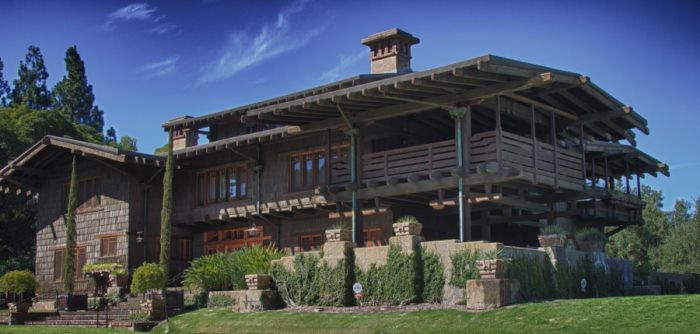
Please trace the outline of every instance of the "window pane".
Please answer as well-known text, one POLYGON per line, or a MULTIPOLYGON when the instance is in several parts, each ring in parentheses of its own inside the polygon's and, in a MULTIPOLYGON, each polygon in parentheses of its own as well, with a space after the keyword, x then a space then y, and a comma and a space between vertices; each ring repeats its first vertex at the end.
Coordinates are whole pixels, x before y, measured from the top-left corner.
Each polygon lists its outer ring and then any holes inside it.
POLYGON ((317 172, 318 170, 317 179, 317 185, 325 185, 326 183, 327 169, 326 162, 325 153, 319 153, 316 155, 317 165, 317 172))
POLYGON ((301 161, 300 157, 292 157, 292 162, 291 160, 292 166, 291 165, 292 171, 292 185, 294 189, 298 189, 301 188, 301 161))
POLYGON ((240 189, 239 190, 239 198, 244 198, 247 194, 247 184, 246 180, 247 180, 246 170, 243 168, 238 168, 239 176, 240 189))
POLYGON ((62 280, 63 276, 63 272, 64 254, 63 250, 56 250, 54 256, 54 280, 59 281, 57 280, 62 280))
POLYGON ((197 175, 197 185, 198 189, 197 190, 197 204, 200 205, 204 204, 206 193, 206 181, 205 174, 201 173, 197 175))
POLYGON ((304 184, 305 188, 310 188, 314 186, 313 181, 314 173, 313 175, 314 169, 314 165, 313 156, 305 156, 304 159, 304 180, 304 184))
POLYGON ((226 169, 223 169, 219 171, 218 181, 219 183, 219 200, 225 200, 227 197, 226 192, 227 194, 227 182, 226 169))
POLYGON ((208 194, 207 201, 207 202, 211 203, 216 201, 216 188, 217 190, 216 172, 209 172, 208 194))
POLYGON ((230 199, 234 199, 238 197, 237 184, 237 173, 235 168, 229 168, 228 171, 228 181, 229 197, 230 199))

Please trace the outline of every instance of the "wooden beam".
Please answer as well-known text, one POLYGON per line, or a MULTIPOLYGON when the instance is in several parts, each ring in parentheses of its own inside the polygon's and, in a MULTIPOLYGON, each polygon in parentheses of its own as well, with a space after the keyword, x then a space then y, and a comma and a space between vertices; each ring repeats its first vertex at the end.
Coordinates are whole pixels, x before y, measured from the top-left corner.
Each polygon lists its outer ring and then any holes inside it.
POLYGON ((529 105, 533 105, 537 108, 541 110, 546 111, 553 112, 558 115, 571 120, 576 121, 579 119, 577 115, 551 106, 529 98, 520 95, 514 94, 504 94, 509 98, 529 105))
MULTIPOLYGON (((428 98, 419 102, 412 102, 381 108, 371 111, 360 113, 353 117, 349 117, 351 123, 355 123, 386 119, 412 114, 434 109, 436 105, 440 105, 449 106, 460 103, 466 103, 479 102, 473 100, 478 100, 488 98, 500 94, 510 93, 552 83, 557 79, 550 73, 543 73, 532 78, 475 88, 460 94, 454 94, 428 98)), ((301 127, 301 131, 317 131, 329 128, 341 127, 345 125, 345 120, 341 117, 326 120, 311 124, 305 125, 301 127)))

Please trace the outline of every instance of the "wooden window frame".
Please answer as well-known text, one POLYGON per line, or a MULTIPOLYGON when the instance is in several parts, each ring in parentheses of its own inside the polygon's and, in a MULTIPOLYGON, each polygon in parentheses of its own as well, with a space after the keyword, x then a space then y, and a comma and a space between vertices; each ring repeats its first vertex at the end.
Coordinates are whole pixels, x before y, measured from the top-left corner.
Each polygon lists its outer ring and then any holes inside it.
POLYGON ((290 192, 298 192, 315 189, 317 187, 328 184, 329 155, 327 149, 316 149, 307 151, 293 153, 288 156, 288 184, 290 192), (294 185, 294 177, 293 162, 296 158, 300 159, 300 175, 301 179, 299 188, 294 185), (319 156, 324 159, 325 167, 324 174, 325 183, 320 185, 319 181, 319 156), (312 162, 311 179, 311 185, 306 185, 309 178, 306 168, 306 157, 311 157, 312 162))
MULTIPOLYGON (((74 268, 75 270, 74 281, 85 281, 87 278, 83 277, 82 268, 87 262, 87 246, 78 246, 73 249, 74 255, 74 268), (84 257, 82 263, 80 258, 80 254, 83 254, 84 257)), ((58 248, 54 250, 54 264, 53 268, 54 272, 54 282, 61 282, 64 280, 63 273, 64 257, 66 248, 58 248), (60 263, 60 272, 57 272, 56 263, 60 263), (60 262, 57 262, 57 258, 60 258, 60 262), (59 252, 61 255, 58 257, 59 252)))
POLYGON ((100 237, 100 257, 113 257, 117 256, 118 242, 118 236, 116 235, 108 235, 100 237), (113 240, 113 248, 109 250, 109 247, 104 247, 106 246, 105 242, 110 240, 113 240), (109 253, 106 251, 110 251, 109 253))
POLYGON ((258 232, 258 236, 249 236, 248 231, 249 227, 244 227, 224 229, 215 231, 203 232, 204 246, 204 254, 206 255, 215 252, 221 252, 232 251, 248 245, 260 244, 261 246, 266 240, 271 240, 272 236, 264 234, 264 226, 257 226, 258 232), (241 233, 242 238, 236 238, 226 239, 225 236, 227 232, 231 232, 235 234, 241 233), (210 236, 216 236, 216 241, 208 241, 210 236))
POLYGON ((229 164, 200 170, 195 173, 195 206, 204 206, 215 203, 243 200, 247 198, 249 193, 248 181, 249 173, 248 165, 239 164, 229 164), (233 170, 236 174, 236 196, 231 198, 230 189, 230 172, 233 170), (210 191, 211 181, 210 177, 213 173, 215 177, 214 188, 214 199, 210 199, 210 191), (222 181, 224 181, 225 187, 221 190, 222 181), (202 189, 200 189, 202 181, 204 184, 202 189), (242 189, 245 189, 245 194, 242 194, 242 189), (204 195, 204 199, 200 198, 204 195))
POLYGON ((383 240, 379 239, 380 240, 370 238, 371 235, 378 232, 381 235, 383 235, 383 229, 379 227, 374 227, 376 228, 369 228, 363 229, 364 239, 365 244, 364 246, 366 247, 383 246, 384 244, 383 240))
POLYGON ((298 246, 302 251, 306 251, 321 250, 325 240, 323 232, 319 232, 315 233, 310 233, 299 235, 298 242, 298 246), (304 240, 310 240, 309 246, 310 245, 309 249, 304 249, 304 240), (313 239, 317 238, 321 241, 319 243, 315 243, 313 239))
MULTIPOLYGON (((80 213, 102 208, 101 193, 102 188, 101 185, 101 177, 91 177, 89 178, 78 179, 77 184, 77 193, 78 205, 76 208, 76 213, 80 213), (90 189, 88 190, 88 184, 90 185, 90 189), (80 201, 81 197, 84 201, 80 201), (89 200, 87 198, 89 194, 89 200)), ((69 193, 69 183, 65 183, 62 188, 61 199, 61 212, 65 213, 67 209, 67 205, 69 193)))

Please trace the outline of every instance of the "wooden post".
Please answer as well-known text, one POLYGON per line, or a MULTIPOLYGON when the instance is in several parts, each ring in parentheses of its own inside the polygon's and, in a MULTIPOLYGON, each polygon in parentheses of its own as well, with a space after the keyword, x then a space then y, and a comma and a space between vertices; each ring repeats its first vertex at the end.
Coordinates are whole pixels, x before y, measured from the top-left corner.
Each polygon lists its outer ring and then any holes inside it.
POLYGON ((582 169, 583 183, 583 187, 584 191, 587 187, 586 180, 587 175, 586 166, 586 153, 584 141, 584 130, 583 123, 581 123, 580 126, 580 142, 582 158, 582 169))
POLYGON ((597 180, 596 179, 596 174, 595 157, 591 158, 592 174, 592 189, 595 189, 596 187, 597 180))
POLYGON ((533 148, 533 169, 534 173, 533 178, 533 183, 537 184, 538 180, 538 165, 537 156, 538 148, 536 136, 535 112, 535 108, 534 104, 531 104, 531 132, 533 148))
POLYGON ((554 187, 558 189, 558 147, 556 137, 556 127, 555 114, 552 110, 551 115, 551 139, 553 147, 553 153, 554 183, 554 187))
POLYGON ((629 180, 630 176, 629 171, 629 163, 628 159, 625 159, 625 170, 626 176, 625 174, 626 182, 626 194, 629 195, 630 195, 630 184, 629 180))
POLYGON ((350 137, 351 161, 350 165, 351 169, 351 182, 353 186, 351 202, 352 206, 352 221, 353 241, 357 246, 363 245, 364 239, 361 210, 357 196, 357 191, 359 187, 359 183, 357 169, 359 165, 358 160, 358 150, 357 146, 358 140, 358 128, 350 128, 349 133, 350 137))
POLYGON ((502 167, 502 133, 501 114, 501 110, 500 95, 495 96, 497 100, 496 121, 496 141, 497 159, 498 165, 502 167))
POLYGON ((327 173, 327 185, 330 185, 332 182, 332 170, 331 166, 332 154, 332 130, 329 128, 327 131, 327 142, 326 155, 327 159, 326 163, 327 173))
POLYGON ((609 177, 608 168, 608 160, 607 156, 608 155, 604 156, 604 169, 605 187, 606 191, 609 191, 610 189, 609 177))
POLYGON ((640 200, 642 199, 641 189, 640 174, 636 174, 637 191, 637 195, 640 200))

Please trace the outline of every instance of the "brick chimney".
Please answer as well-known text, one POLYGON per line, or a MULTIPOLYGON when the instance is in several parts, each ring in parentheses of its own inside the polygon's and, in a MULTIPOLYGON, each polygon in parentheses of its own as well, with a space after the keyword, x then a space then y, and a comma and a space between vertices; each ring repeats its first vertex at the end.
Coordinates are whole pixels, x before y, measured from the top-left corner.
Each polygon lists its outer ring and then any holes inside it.
POLYGON ((183 149, 188 147, 197 146, 198 142, 198 133, 196 130, 186 129, 181 129, 173 131, 173 150, 178 150, 183 149))
POLYGON ((404 73, 411 72, 411 46, 420 42, 418 38, 414 37, 410 34, 399 29, 394 28, 389 30, 371 35, 362 40, 362 44, 370 48, 371 74, 388 73, 404 73))

